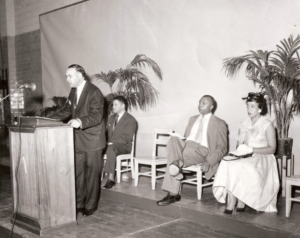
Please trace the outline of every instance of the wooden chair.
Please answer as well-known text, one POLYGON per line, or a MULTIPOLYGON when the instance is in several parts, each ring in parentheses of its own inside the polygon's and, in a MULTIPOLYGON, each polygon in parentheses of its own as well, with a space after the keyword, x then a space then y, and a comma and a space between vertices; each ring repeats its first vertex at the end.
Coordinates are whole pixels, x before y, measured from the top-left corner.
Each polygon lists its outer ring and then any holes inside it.
POLYGON ((203 178, 205 178, 202 171, 201 170, 201 165, 191 165, 193 166, 188 166, 190 167, 183 168, 183 172, 186 171, 190 172, 194 172, 196 173, 196 177, 194 178, 183 180, 181 181, 180 190, 180 194, 182 189, 182 184, 185 183, 195 185, 197 185, 197 196, 198 200, 201 200, 202 194, 202 188, 205 187, 212 185, 213 185, 213 182, 209 182, 204 184, 202 182, 203 178))
MULTIPOLYGON (((135 134, 133 137, 133 138, 131 154, 126 154, 120 155, 116 157, 116 167, 115 172, 116 170, 117 183, 120 183, 121 179, 121 173, 129 171, 131 171, 132 177, 133 180, 135 177, 135 172, 133 159, 134 157, 135 138, 135 134), (123 169, 122 168, 122 167, 127 167, 123 169)), ((103 160, 104 158, 104 166, 107 158, 105 153, 103 160)), ((102 174, 102 179, 103 177, 103 172, 102 174)))
POLYGON ((286 177, 286 216, 287 218, 290 217, 291 207, 292 201, 299 202, 300 202, 300 196, 292 198, 291 196, 292 194, 292 186, 300 186, 300 175, 294 175, 296 176, 286 177))
POLYGON ((275 154, 276 157, 279 169, 279 172, 281 180, 282 193, 282 197, 285 197, 285 193, 286 191, 285 186, 286 182, 286 176, 292 176, 294 173, 294 154, 293 154, 289 156, 276 156, 275 154))
POLYGON ((155 133, 153 147, 152 154, 151 156, 141 157, 136 157, 134 158, 136 171, 135 172, 135 187, 136 185, 137 187, 138 183, 139 176, 144 176, 151 177, 152 189, 153 190, 155 190, 156 180, 165 176, 163 175, 157 176, 157 171, 162 172, 166 171, 164 170, 166 169, 156 169, 157 165, 166 165, 167 163, 167 158, 165 157, 158 157, 157 154, 157 147, 161 145, 166 146, 170 138, 170 137, 169 133, 173 132, 172 129, 161 129, 155 128, 155 133), (145 172, 139 172, 139 165, 150 165, 151 167, 151 171, 145 172))

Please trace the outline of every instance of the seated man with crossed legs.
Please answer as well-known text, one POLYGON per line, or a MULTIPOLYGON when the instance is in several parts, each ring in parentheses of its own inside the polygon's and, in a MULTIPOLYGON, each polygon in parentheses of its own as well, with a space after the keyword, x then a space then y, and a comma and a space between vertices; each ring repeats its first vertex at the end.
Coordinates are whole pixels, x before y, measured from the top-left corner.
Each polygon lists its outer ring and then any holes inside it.
POLYGON ((208 95, 205 95, 200 99, 198 109, 201 114, 191 117, 187 126, 184 136, 187 138, 185 142, 178 137, 172 137, 168 143, 167 148, 167 158, 168 160, 166 173, 162 185, 162 189, 168 192, 166 197, 161 200, 157 201, 157 205, 162 206, 170 204, 181 200, 181 196, 179 193, 180 182, 183 178, 182 172, 182 168, 197 164, 201 164, 201 170, 206 173, 206 179, 210 179, 216 172, 220 161, 227 152, 227 127, 225 122, 212 114, 216 107, 216 102, 212 96, 208 95))
POLYGON ((128 103, 126 99, 122 96, 118 96, 113 99, 113 110, 114 114, 108 118, 107 129, 108 144, 106 152, 107 160, 104 168, 104 172, 108 173, 108 179, 103 189, 111 189, 115 184, 114 179, 116 163, 116 156, 124 154, 131 154, 133 135, 135 134, 137 127, 137 122, 135 118, 127 112, 128 103))

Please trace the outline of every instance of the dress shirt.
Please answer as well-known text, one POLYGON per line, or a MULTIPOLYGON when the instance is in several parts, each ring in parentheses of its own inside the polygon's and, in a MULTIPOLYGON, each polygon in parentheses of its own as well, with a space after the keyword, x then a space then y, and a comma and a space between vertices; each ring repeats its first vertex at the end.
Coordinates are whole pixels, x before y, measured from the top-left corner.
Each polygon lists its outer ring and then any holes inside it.
POLYGON ((117 123, 118 122, 119 122, 122 116, 124 115, 125 111, 122 112, 117 115, 119 115, 117 123))
POLYGON ((207 135, 207 131, 208 125, 211 115, 211 113, 204 115, 200 114, 200 115, 196 121, 195 122, 191 130, 190 136, 186 139, 195 141, 208 148, 207 135), (202 137, 199 142, 195 140, 195 137, 197 133, 202 117, 203 117, 203 128, 202 137))
MULTIPOLYGON (((77 100, 76 104, 78 105, 79 100, 84 87, 86 83, 85 79, 77 88, 77 100)), ((80 126, 78 127, 82 128, 82 123, 80 119, 78 118, 75 119, 78 120, 80 124, 80 126)))
POLYGON ((86 83, 85 79, 77 88, 77 104, 78 104, 81 94, 86 83))

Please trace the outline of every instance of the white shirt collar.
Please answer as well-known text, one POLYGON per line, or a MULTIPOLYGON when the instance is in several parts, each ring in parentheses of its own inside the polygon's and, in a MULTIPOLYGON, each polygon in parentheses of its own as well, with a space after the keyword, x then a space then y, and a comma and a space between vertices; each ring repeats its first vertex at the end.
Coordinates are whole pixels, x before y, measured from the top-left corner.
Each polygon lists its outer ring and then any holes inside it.
POLYGON ((201 116, 206 119, 210 119, 210 118, 212 114, 213 113, 209 113, 204 115, 202 113, 201 116))
POLYGON ((124 111, 118 114, 119 115, 118 120, 119 122, 121 118, 124 114, 126 112, 124 111))

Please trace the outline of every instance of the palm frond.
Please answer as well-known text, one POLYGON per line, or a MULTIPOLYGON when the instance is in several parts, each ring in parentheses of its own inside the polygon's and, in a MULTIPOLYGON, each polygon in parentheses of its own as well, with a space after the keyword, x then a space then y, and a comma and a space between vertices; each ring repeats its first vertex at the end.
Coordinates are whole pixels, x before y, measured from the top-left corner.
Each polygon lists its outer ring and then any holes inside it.
POLYGON ((268 74, 268 68, 265 66, 268 66, 267 60, 272 52, 262 51, 254 52, 256 51, 250 51, 250 54, 245 55, 237 57, 227 58, 223 61, 223 68, 221 69, 225 69, 225 73, 227 77, 232 77, 236 75, 243 65, 246 65, 246 75, 248 76, 252 74, 257 70, 262 77, 266 77, 268 74))
POLYGON ((98 82, 102 82, 107 83, 111 88, 115 82, 118 78, 118 76, 117 72, 113 71, 109 71, 106 75, 104 72, 102 72, 99 74, 91 75, 91 82, 97 84, 98 82))
POLYGON ((53 105, 60 107, 64 105, 68 99, 66 98, 68 97, 61 96, 63 97, 59 96, 55 96, 49 99, 55 104, 53 105))
POLYGON ((146 110, 150 107, 155 106, 158 100, 158 93, 152 85, 146 75, 142 73, 142 72, 135 68, 127 68, 125 69, 121 69, 117 70, 120 79, 119 83, 117 87, 117 92, 127 96, 127 95, 131 95, 131 97, 136 99, 137 103, 132 104, 133 106, 138 105, 141 110, 146 110))
POLYGON ((69 104, 67 103, 68 99, 69 98, 62 96, 64 97, 59 96, 55 96, 49 99, 50 100, 55 104, 51 107, 42 108, 40 111, 40 116, 45 117, 49 117, 54 114, 58 112, 61 112, 65 110, 69 110, 69 104))
POLYGON ((146 65, 152 68, 152 69, 157 76, 162 80, 162 71, 156 62, 151 59, 145 55, 143 54, 139 54, 135 56, 135 57, 131 62, 126 68, 139 67, 145 67, 146 65))
POLYGON ((246 66, 245 71, 247 78, 258 84, 263 93, 267 94, 267 101, 269 108, 273 107, 275 111, 275 119, 279 138, 287 138, 290 124, 294 116, 300 112, 300 58, 299 54, 300 46, 300 34, 295 38, 291 35, 287 39, 283 39, 276 47, 276 51, 265 51, 259 50, 255 51, 251 51, 247 54, 239 57, 227 58, 223 61, 223 68, 227 77, 233 77, 244 66, 246 66), (292 94, 292 99, 288 96, 292 94))

